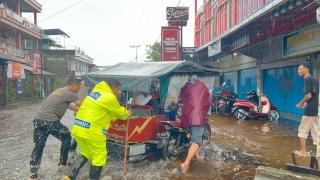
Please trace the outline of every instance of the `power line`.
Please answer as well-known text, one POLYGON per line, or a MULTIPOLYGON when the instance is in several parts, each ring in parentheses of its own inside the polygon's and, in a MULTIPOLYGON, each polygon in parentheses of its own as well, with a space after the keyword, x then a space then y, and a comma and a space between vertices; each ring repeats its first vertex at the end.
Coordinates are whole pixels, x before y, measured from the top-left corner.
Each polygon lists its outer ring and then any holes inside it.
POLYGON ((40 5, 44 6, 49 0, 46 0, 40 5))
MULTIPOLYGON (((189 3, 190 0, 188 0, 184 2, 182 6, 184 6, 188 3, 189 3)), ((192 3, 188 6, 191 6, 195 1, 196 0, 191 0, 192 3)))
POLYGON ((69 6, 59 11, 58 11, 55 13, 45 18, 40 20, 39 22, 42 22, 47 20, 55 16, 68 10, 74 7, 84 1, 86 0, 80 0, 76 2, 77 3, 72 4, 69 6))

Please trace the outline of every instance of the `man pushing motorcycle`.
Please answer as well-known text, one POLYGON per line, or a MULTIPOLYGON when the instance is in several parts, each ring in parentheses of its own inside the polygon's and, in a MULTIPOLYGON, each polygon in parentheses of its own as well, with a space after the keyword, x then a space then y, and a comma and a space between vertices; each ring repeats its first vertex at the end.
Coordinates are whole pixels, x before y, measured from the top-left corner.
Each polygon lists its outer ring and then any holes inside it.
POLYGON ((80 154, 71 167, 68 174, 64 179, 67 180, 74 180, 82 166, 89 160, 91 160, 91 165, 89 175, 89 180, 98 180, 100 176, 102 169, 106 162, 107 156, 107 145, 106 143, 108 131, 111 123, 118 119, 123 120, 128 120, 129 112, 119 104, 118 97, 121 93, 120 83, 114 80, 107 81, 109 82, 102 81, 95 86, 92 91, 84 100, 77 113, 72 130, 72 133, 80 149, 80 154))
POLYGON ((199 78, 195 75, 188 77, 188 82, 183 86, 180 92, 178 104, 179 108, 178 113, 178 118, 181 122, 183 127, 188 129, 191 133, 190 142, 191 146, 190 146, 186 160, 182 163, 180 167, 182 173, 186 173, 189 169, 190 163, 193 158, 200 159, 200 147, 202 143, 202 137, 204 134, 204 128, 206 121, 208 112, 210 108, 211 100, 208 87, 198 79, 199 78))

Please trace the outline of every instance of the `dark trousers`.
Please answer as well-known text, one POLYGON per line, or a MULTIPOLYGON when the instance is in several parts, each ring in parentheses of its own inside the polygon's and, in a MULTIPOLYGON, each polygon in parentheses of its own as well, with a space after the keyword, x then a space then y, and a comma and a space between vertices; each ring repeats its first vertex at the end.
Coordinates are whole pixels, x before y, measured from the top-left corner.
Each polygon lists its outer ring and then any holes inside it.
POLYGON ((43 151, 49 134, 51 134, 62 142, 60 152, 60 160, 59 165, 66 165, 71 142, 71 135, 69 129, 65 126, 59 122, 55 121, 51 121, 37 120, 38 119, 34 120, 34 140, 35 146, 32 152, 31 156, 30 167, 32 175, 37 175, 38 170, 40 166, 43 151))
POLYGON ((75 139, 73 137, 71 143, 70 151, 75 151, 77 147, 77 143, 75 139))

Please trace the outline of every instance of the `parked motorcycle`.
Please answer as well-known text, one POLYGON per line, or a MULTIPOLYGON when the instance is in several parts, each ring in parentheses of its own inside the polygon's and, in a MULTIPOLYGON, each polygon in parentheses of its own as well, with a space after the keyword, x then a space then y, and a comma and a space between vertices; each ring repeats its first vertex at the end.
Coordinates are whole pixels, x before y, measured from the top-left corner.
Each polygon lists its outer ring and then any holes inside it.
POLYGON ((280 114, 275 106, 273 106, 267 97, 263 95, 258 95, 256 91, 253 90, 243 94, 246 95, 247 100, 238 100, 233 104, 232 113, 235 118, 239 120, 252 119, 259 119, 266 118, 273 123, 277 123, 279 121, 280 115, 280 114))
POLYGON ((229 92, 229 91, 226 87, 225 83, 224 82, 219 92, 213 92, 211 107, 211 113, 214 114, 219 113, 226 116, 231 114, 233 102, 234 103, 236 102, 237 94, 236 94, 233 92, 229 92))

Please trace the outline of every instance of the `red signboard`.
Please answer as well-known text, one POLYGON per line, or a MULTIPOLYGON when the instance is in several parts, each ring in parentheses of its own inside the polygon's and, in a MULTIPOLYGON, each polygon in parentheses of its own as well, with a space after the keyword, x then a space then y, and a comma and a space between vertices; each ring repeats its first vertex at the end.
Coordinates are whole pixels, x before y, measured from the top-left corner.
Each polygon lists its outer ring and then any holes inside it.
POLYGON ((176 61, 180 60, 180 28, 178 27, 173 26, 170 26, 166 27, 162 27, 161 32, 161 60, 164 61, 176 61))
POLYGON ((40 55, 36 53, 34 53, 34 58, 33 69, 33 73, 36 74, 39 72, 40 62, 40 55))

